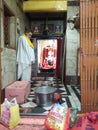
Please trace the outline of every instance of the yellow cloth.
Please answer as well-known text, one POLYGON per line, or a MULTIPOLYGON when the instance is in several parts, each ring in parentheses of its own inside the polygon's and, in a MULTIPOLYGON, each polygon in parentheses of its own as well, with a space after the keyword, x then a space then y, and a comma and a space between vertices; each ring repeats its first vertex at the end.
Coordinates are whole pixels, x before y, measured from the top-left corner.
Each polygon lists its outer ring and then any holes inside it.
POLYGON ((21 35, 24 36, 26 39, 31 48, 34 48, 34 45, 30 40, 25 34, 21 35))

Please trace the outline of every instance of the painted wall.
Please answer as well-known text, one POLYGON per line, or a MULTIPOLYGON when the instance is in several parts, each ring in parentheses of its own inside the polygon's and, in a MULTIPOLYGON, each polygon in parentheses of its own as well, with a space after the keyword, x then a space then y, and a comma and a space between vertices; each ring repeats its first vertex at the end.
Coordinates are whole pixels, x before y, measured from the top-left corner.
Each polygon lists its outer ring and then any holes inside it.
MULTIPOLYGON (((3 13, 2 11, 1 23, 2 21, 1 26, 2 24, 1 28, 2 26, 1 30, 2 28, 1 33, 2 39, 1 46, 3 49, 1 57, 2 59, 2 88, 4 88, 8 85, 16 80, 16 68, 17 70, 16 63, 16 49, 7 48, 4 47, 4 37, 3 32, 4 34, 3 18, 3 13)), ((13 11, 16 17, 16 24, 18 28, 18 32, 16 27, 16 41, 14 41, 13 36, 13 32, 11 31, 12 34, 11 39, 12 43, 10 44, 16 44, 16 48, 17 48, 17 40, 20 34, 22 34, 24 30, 26 24, 27 26, 29 23, 28 19, 27 18, 19 7, 17 6, 16 1, 17 0, 4 0, 8 6, 10 10, 11 9, 13 11)), ((10 24, 13 24, 13 20, 12 23, 10 24)))
MULTIPOLYGON (((74 83, 77 82, 76 79, 77 81, 76 76, 76 69, 77 63, 76 65, 77 55, 77 50, 80 46, 80 35, 79 31, 78 31, 74 28, 73 27, 74 24, 70 22, 67 22, 66 39, 67 37, 66 50, 66 76, 70 77, 70 81, 71 83, 74 82, 74 83)), ((68 6, 67 15, 67 21, 71 19, 72 20, 73 20, 73 16, 77 15, 75 14, 79 12, 79 7, 77 6, 68 6)))

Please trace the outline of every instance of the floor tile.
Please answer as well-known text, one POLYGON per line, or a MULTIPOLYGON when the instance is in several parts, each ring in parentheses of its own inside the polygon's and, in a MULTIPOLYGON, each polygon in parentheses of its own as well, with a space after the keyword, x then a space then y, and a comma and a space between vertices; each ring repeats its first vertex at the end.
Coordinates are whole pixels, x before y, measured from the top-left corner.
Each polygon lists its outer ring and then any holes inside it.
MULTIPOLYGON (((49 78, 52 79, 53 81, 54 82, 52 87, 56 87, 57 89, 56 93, 57 92, 60 93, 61 97, 60 101, 59 101, 61 105, 62 105, 67 109, 69 107, 76 107, 80 110, 81 109, 80 104, 80 91, 77 86, 73 86, 69 85, 63 86, 65 85, 61 83, 60 79, 55 79, 52 77, 51 77, 47 78, 48 80, 49 78)), ((30 115, 47 115, 52 106, 53 105, 46 107, 39 107, 36 102, 36 97, 34 91, 35 87, 36 88, 33 84, 34 83, 35 85, 35 82, 32 82, 31 89, 31 91, 27 99, 26 98, 26 102, 20 105, 20 114, 24 116, 27 115, 25 116, 30 115)), ((41 78, 45 80, 47 79, 45 77, 41 78)))

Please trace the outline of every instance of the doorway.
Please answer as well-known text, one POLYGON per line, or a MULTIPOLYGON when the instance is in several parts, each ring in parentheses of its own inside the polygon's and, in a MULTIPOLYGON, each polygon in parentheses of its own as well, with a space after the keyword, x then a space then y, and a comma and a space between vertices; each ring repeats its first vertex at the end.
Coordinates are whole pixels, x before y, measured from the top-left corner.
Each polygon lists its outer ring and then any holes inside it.
POLYGON ((54 76, 58 77, 60 73, 60 70, 61 66, 60 68, 63 59, 63 55, 61 54, 63 46, 63 42, 62 38, 58 37, 60 38, 56 37, 50 37, 46 38, 31 38, 34 40, 32 40, 34 44, 36 41, 35 50, 35 65, 33 65, 32 72, 33 70, 33 74, 31 75, 36 76, 42 76, 47 75, 45 76, 50 76, 54 77, 54 76))

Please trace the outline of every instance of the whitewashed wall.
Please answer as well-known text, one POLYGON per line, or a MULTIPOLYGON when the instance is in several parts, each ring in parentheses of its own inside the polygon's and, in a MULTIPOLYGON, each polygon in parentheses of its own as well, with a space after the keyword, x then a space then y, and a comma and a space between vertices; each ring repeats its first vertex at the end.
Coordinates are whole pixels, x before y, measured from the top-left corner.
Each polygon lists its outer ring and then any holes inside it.
MULTIPOLYGON (((1 62, 2 66, 2 88, 4 88, 8 85, 16 80, 16 67, 17 69, 16 64, 16 49, 6 48, 4 46, 4 38, 3 33, 4 33, 3 29, 4 31, 3 20, 3 11, 2 14, 2 27, 1 25, 2 29, 1 31, 2 41, 1 46, 3 49, 1 57, 2 61, 1 59, 2 64, 1 62)), ((28 19, 27 18, 18 6, 17 7, 16 0, 4 0, 7 4, 10 9, 15 13, 16 17, 16 25, 17 23, 17 19, 18 19, 20 26, 19 24, 20 28, 20 34, 18 32, 17 34, 17 27, 16 30, 16 42, 17 44, 17 40, 19 36, 21 34, 23 33, 25 26, 26 25, 30 24, 29 23, 28 19)), ((13 32, 12 34, 11 41, 12 41, 14 42, 10 44, 12 44, 16 43, 13 40, 13 32)))
POLYGON ((4 87, 9 84, 16 80, 16 63, 15 58, 16 60, 16 55, 15 50, 7 49, 5 47, 2 53, 2 86, 4 87))
MULTIPOLYGON (((68 23, 67 21, 67 26, 66 35, 67 39, 66 52, 66 75, 69 76, 76 76, 76 64, 77 50, 79 48, 80 44, 80 36, 79 32, 75 29, 71 29, 73 28, 73 23, 68 23)), ((69 19, 73 19, 73 15, 74 17, 75 15, 79 10, 79 7, 75 6, 71 7, 73 6, 69 6, 68 8, 67 15, 67 20, 69 19)))

